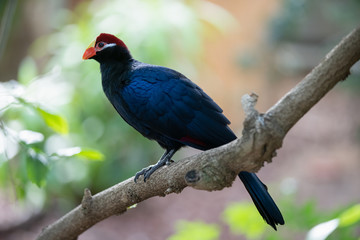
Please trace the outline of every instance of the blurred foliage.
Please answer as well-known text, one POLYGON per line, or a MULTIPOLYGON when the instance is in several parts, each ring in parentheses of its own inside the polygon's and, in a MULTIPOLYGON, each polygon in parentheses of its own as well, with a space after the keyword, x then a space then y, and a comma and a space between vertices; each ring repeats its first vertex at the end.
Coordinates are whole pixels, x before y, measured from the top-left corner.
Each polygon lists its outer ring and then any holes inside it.
POLYGON ((175 227, 177 231, 178 232, 167 239, 170 240, 214 240, 219 239, 220 233, 220 227, 215 224, 209 224, 199 221, 190 222, 182 221, 178 221, 175 227))
MULTIPOLYGON (((358 17, 360 10, 360 1, 356 0, 345 0, 341 1, 333 0, 319 0, 315 1, 307 0, 281 0, 282 4, 277 13, 269 22, 267 34, 267 43, 271 52, 268 64, 270 71, 268 75, 270 80, 276 81, 284 76, 302 76, 307 73, 320 62, 331 49, 336 44, 348 33, 358 26, 358 17)), ((360 62, 352 68, 350 77, 340 85, 354 94, 358 94, 360 89, 359 78, 360 80, 360 62)), ((245 67, 244 61, 239 61, 240 66, 245 67)), ((248 56, 244 59, 253 59, 248 56)), ((250 62, 256 62, 256 58, 250 62)), ((245 57, 241 57, 240 60, 245 57)))
MULTIPOLYGON (((246 203, 242 202, 229 204, 223 212, 221 219, 230 229, 230 234, 243 236, 247 239, 254 239, 277 240, 294 239, 294 236, 302 236, 308 240, 322 240, 329 239, 354 240, 359 237, 360 225, 360 204, 350 205, 334 211, 320 211, 315 201, 309 201, 301 205, 297 203, 295 195, 284 196, 283 200, 279 203, 284 217, 286 226, 279 226, 276 232, 262 219, 252 202, 246 203)), ((209 224, 198 221, 193 222, 181 220, 176 226, 176 233, 168 239, 170 240, 179 239, 218 239, 223 228, 221 223, 215 223, 209 224), (208 231, 214 234, 212 238, 208 238, 209 235, 203 230, 210 227, 208 231), (191 233, 196 233, 198 237, 193 238, 191 233)))
POLYGON ((85 187, 89 188, 95 193, 131 176, 140 169, 155 161, 163 153, 156 143, 146 140, 121 119, 103 94, 99 66, 95 61, 82 61, 82 55, 88 44, 102 32, 113 33, 125 41, 135 58, 142 61, 172 67, 177 66, 178 70, 195 79, 197 66, 201 64, 202 42, 214 29, 223 30, 233 22, 232 17, 223 9, 212 3, 201 0, 182 1, 178 0, 146 0, 80 1, 73 11, 63 8, 58 9, 48 23, 53 30, 52 34, 39 37, 31 46, 28 55, 19 66, 17 81, 14 80, 0 84, 0 184, 6 190, 14 189, 18 198, 27 198, 31 195, 28 191, 36 186, 43 197, 43 204, 49 196, 59 198, 63 205, 71 207, 81 196, 85 187))
POLYGON ((244 234, 247 239, 255 239, 261 236, 267 227, 266 223, 262 220, 254 204, 250 202, 246 203, 235 203, 228 205, 223 214, 223 219, 227 224, 230 228, 231 232, 235 234, 244 234))
POLYGON ((342 1, 332 0, 320 0, 316 1, 306 0, 282 0, 282 5, 277 15, 270 21, 269 28, 269 39, 271 43, 278 44, 285 41, 313 41, 324 42, 334 40, 334 36, 342 36, 352 30, 358 23, 358 14, 360 10, 360 1, 356 0, 346 0, 342 1))
POLYGON ((14 17, 17 4, 17 0, 4 0, 0 2, 0 59, 2 58, 5 47, 6 47, 6 43, 8 40, 9 33, 11 28, 11 24, 13 20, 14 17))

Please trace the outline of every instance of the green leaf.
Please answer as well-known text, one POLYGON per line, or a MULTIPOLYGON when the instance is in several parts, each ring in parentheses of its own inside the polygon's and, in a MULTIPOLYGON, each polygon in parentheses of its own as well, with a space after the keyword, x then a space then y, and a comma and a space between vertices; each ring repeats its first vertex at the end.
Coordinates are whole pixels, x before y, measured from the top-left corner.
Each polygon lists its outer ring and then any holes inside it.
POLYGON ((105 158, 104 154, 97 150, 88 148, 83 149, 79 147, 70 147, 72 148, 59 149, 54 155, 62 157, 73 157, 75 156, 83 158, 88 160, 103 161, 105 158))
POLYGON ((339 227, 347 227, 354 224, 355 223, 360 221, 360 204, 357 204, 349 208, 340 214, 339 218, 333 219, 329 221, 321 223, 313 227, 308 233, 306 237, 306 240, 324 240, 339 227))
POLYGON ((25 199, 26 195, 26 192, 23 186, 24 185, 19 185, 18 183, 15 187, 16 196, 17 198, 23 200, 21 199, 25 199))
POLYGON ((45 185, 48 171, 47 161, 44 155, 38 152, 31 148, 30 148, 26 156, 26 169, 27 175, 29 180, 34 183, 39 187, 41 187, 45 185))
POLYGON ((5 160, 5 156, 4 155, 0 153, 0 187, 4 187, 5 186, 9 183, 10 179, 11 179, 9 175, 11 171, 9 171, 10 167, 9 165, 9 161, 5 160))
POLYGON ((219 226, 215 224, 207 224, 203 222, 199 221, 191 222, 184 221, 180 221, 175 224, 177 225, 176 226, 177 232, 173 235, 168 238, 168 240, 214 240, 219 239, 220 233, 219 226))
POLYGON ((94 149, 90 149, 89 148, 85 149, 80 149, 82 150, 78 153, 74 155, 84 158, 88 160, 103 161, 105 158, 104 154, 103 154, 99 151, 94 149))
POLYGON ((325 240, 332 232, 336 230, 336 229, 339 225, 339 219, 332 219, 332 220, 325 222, 319 224, 313 227, 308 233, 306 237, 306 240, 325 240))
POLYGON ((27 84, 36 77, 38 73, 35 61, 30 57, 29 56, 25 58, 24 58, 20 64, 20 66, 18 72, 18 81, 23 84, 27 84))
POLYGON ((231 231, 235 234, 244 234, 247 239, 254 239, 259 237, 264 234, 267 226, 263 220, 258 213, 255 206, 251 203, 233 203, 228 206, 225 210, 223 214, 223 219, 229 226, 231 231))
POLYGON ((68 128, 68 124, 65 118, 62 117, 58 115, 50 113, 39 107, 36 107, 36 109, 40 115, 44 120, 47 125, 56 132, 60 133, 61 134, 67 134, 69 130, 68 128))
POLYGON ((344 211, 339 217, 340 222, 339 226, 342 227, 346 227, 351 225, 360 221, 360 204, 357 204, 353 206, 344 211))

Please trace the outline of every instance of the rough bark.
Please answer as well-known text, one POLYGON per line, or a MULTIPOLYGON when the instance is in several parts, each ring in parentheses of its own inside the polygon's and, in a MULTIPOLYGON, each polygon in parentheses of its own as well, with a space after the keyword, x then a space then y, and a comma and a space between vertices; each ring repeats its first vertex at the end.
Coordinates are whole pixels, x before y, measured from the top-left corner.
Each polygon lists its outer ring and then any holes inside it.
POLYGON ((340 81, 344 80, 349 75, 351 66, 360 59, 360 28, 357 28, 342 40, 325 58, 320 64, 316 67, 297 85, 264 114, 258 113, 254 108, 258 97, 254 94, 243 96, 242 103, 246 115, 242 136, 229 144, 177 161, 169 166, 165 166, 154 173, 146 183, 142 182, 140 177, 138 183, 134 183, 133 178, 128 179, 93 196, 88 189, 85 189, 83 203, 71 211, 54 223, 42 230, 37 239, 51 240, 56 239, 75 239, 83 232, 98 222, 112 215, 124 213, 130 206, 155 196, 165 196, 171 193, 179 193, 187 186, 208 191, 219 190, 231 186, 238 172, 245 170, 255 172, 259 170, 265 162, 270 162, 276 154, 276 150, 282 146, 282 141, 286 134, 296 122, 328 92, 340 81))

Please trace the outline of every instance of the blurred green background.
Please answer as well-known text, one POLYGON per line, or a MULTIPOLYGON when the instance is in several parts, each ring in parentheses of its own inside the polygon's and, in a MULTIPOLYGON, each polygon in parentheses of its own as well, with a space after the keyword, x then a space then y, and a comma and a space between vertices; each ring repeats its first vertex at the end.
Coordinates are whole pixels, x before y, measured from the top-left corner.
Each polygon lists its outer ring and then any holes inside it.
MULTIPOLYGON (((108 1, 90 0, 34 0, 20 1, 2 0, 0 4, 1 23, 0 30, 0 239, 31 239, 45 226, 79 204, 85 187, 96 193, 134 175, 138 170, 155 162, 164 151, 154 142, 145 139, 121 119, 103 94, 98 63, 94 61, 82 61, 81 57, 88 44, 101 32, 113 33, 125 42, 136 59, 149 63, 171 67, 183 73, 203 88, 222 108, 232 122, 232 128, 240 135, 243 117, 240 105, 241 95, 254 91, 260 95, 259 110, 265 111, 312 69, 341 38, 357 26, 360 9, 360 0, 335 1, 285 0, 258 1, 152 0, 114 0, 108 1)), ((360 181, 359 145, 360 137, 359 91, 360 66, 353 67, 351 76, 331 93, 290 132, 277 158, 260 172, 285 217, 286 225, 274 232, 266 226, 248 199, 240 203, 247 192, 238 193, 242 187, 236 182, 232 188, 209 194, 187 188, 182 194, 147 200, 123 215, 106 220, 85 233, 79 239, 117 239, 120 233, 123 239, 305 239, 360 239, 360 193, 356 187, 360 181)), ((196 153, 193 149, 185 149, 176 155, 175 160, 196 153)))

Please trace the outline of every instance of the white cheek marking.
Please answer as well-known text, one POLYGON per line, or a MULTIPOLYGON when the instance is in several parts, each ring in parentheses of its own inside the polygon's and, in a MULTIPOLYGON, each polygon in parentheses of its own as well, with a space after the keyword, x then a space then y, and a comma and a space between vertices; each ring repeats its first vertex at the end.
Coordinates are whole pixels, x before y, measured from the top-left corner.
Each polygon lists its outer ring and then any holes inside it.
POLYGON ((109 43, 111 44, 106 44, 101 50, 108 48, 108 47, 112 47, 116 45, 116 43, 109 43))

